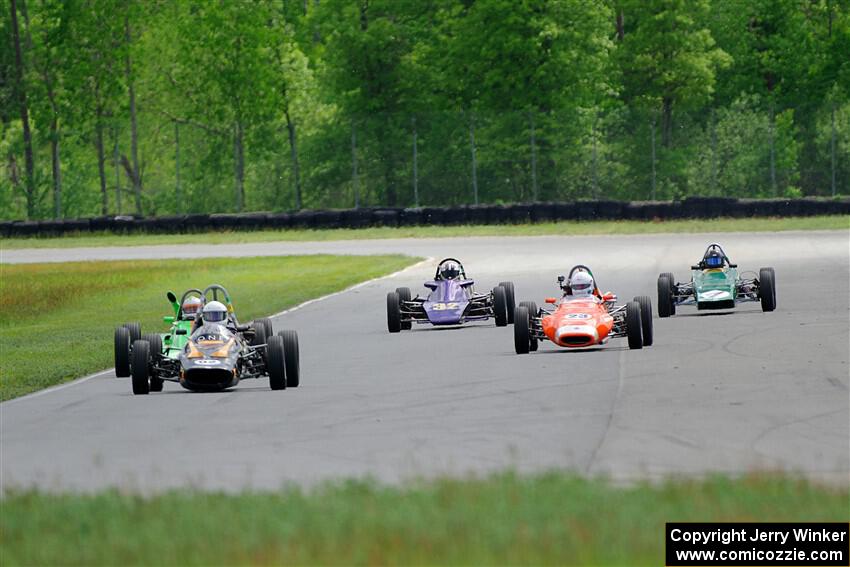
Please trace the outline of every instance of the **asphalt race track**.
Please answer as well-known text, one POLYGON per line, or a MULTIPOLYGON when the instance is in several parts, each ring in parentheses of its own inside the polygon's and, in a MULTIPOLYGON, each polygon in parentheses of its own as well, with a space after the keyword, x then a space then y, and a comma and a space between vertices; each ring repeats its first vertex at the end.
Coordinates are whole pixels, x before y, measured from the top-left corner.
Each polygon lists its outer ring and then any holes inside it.
POLYGON ((616 292, 622 301, 644 293, 655 299, 657 274, 670 270, 682 281, 709 242, 719 241, 742 270, 776 267, 778 311, 763 314, 758 303, 743 304, 729 312, 700 312, 684 306, 673 319, 655 319, 655 346, 630 352, 621 338, 600 349, 568 352, 544 342, 536 354, 514 355, 512 327, 497 328, 490 322, 463 329, 418 327, 394 336, 386 331, 385 294, 400 284, 417 291, 433 272, 433 261, 274 318, 275 329, 294 328, 300 333, 302 387, 272 393, 266 380, 247 381, 224 393, 196 394, 166 382, 164 393, 133 397, 129 379, 116 379, 112 372, 0 405, 2 487, 91 490, 111 486, 148 491, 187 486, 216 489, 276 488, 288 480, 308 485, 322 480, 368 475, 388 482, 439 475, 483 474, 509 467, 522 472, 561 468, 623 480, 758 470, 790 470, 823 481, 846 484, 850 478, 850 395, 847 376, 850 357, 850 233, 843 231, 754 234, 436 239, 79 249, 73 250, 3 251, 3 262, 136 258, 272 255, 296 253, 403 253, 432 258, 458 256, 483 289, 507 279, 515 282, 518 298, 538 301, 556 293, 555 278, 578 262, 592 267, 602 289, 616 292))

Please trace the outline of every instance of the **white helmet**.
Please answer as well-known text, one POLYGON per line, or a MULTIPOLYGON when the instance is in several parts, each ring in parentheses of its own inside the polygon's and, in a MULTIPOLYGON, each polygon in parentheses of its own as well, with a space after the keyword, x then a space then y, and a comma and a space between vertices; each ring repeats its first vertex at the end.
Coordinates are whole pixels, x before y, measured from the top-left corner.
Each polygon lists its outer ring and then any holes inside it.
POLYGON ((205 305, 202 312, 202 316, 205 323, 222 323, 227 317, 227 309, 225 305, 217 301, 211 301, 205 305))
POLYGON ((593 294, 594 286, 594 282, 592 277, 589 273, 581 271, 583 272, 578 272, 570 279, 569 284, 570 289, 573 296, 590 296, 593 294))
POLYGON ((201 311, 202 303, 201 299, 199 297, 189 296, 183 303, 181 307, 184 317, 193 318, 197 313, 201 311))

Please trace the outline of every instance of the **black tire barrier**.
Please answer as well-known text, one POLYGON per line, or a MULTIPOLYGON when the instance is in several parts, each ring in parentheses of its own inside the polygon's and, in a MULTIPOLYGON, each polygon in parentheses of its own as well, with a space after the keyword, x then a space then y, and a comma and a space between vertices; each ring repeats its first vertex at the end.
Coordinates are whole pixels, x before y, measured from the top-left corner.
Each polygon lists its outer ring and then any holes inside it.
POLYGON ((581 220, 656 220, 802 216, 850 214, 850 196, 834 199, 810 197, 798 199, 737 199, 721 197, 692 197, 679 201, 647 201, 643 202, 593 201, 523 203, 506 205, 494 204, 448 207, 338 209, 334 210, 304 210, 292 213, 193 214, 143 218, 129 216, 97 217, 82 219, 31 221, 0 221, 0 237, 44 237, 93 232, 109 232, 123 234, 142 232, 161 233, 198 232, 212 230, 248 230, 300 228, 313 229, 426 226, 430 225, 505 224, 581 220))

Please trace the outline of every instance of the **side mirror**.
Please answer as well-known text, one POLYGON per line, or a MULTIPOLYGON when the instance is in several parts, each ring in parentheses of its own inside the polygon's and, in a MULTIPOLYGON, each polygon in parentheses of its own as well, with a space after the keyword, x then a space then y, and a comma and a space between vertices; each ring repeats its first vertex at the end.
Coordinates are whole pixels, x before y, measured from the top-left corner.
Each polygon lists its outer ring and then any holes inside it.
POLYGON ((173 316, 164 316, 163 319, 164 322, 168 324, 170 324, 174 322, 175 321, 175 317, 173 316))
POLYGON ((693 270, 697 270, 701 269, 699 265, 692 265, 691 268, 693 270))
POLYGON ((607 292, 603 294, 602 299, 605 301, 614 301, 618 298, 617 297, 614 293, 610 292, 607 292))
POLYGON ((730 262, 729 267, 732 268, 736 268, 739 266, 736 264, 731 264, 730 262))
POLYGON ((175 335, 186 335, 188 334, 186 329, 176 329, 175 331, 175 335))
POLYGON ((559 277, 558 275, 557 282, 558 280, 559 284, 563 284, 563 283, 565 280, 566 279, 565 276, 561 275, 559 277))
POLYGON ((557 302, 557 298, 551 297, 545 299, 545 303, 550 304, 554 304, 557 302))
POLYGON ((175 295, 172 291, 168 291, 167 294, 167 300, 168 298, 169 302, 174 303, 178 300, 177 299, 175 295))

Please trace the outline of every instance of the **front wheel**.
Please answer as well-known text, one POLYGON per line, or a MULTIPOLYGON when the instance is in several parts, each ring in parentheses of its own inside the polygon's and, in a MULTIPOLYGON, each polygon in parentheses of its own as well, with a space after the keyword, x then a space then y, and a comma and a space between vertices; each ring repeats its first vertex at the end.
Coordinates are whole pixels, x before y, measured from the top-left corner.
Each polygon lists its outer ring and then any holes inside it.
POLYGON ((515 291, 514 284, 508 280, 504 282, 500 282, 498 285, 504 288, 506 293, 508 323, 513 325, 516 304, 515 303, 515 291))
POLYGON ((287 386, 285 371, 285 351, 283 338, 279 336, 273 336, 268 339, 266 348, 267 370, 270 381, 270 388, 273 390, 284 390, 287 386))
POLYGON ((761 268, 759 272, 759 292, 762 309, 765 312, 770 312, 776 309, 775 274, 773 268, 761 268))
POLYGON ((643 345, 642 332, 641 311, 640 304, 635 301, 626 303, 626 331, 629 349, 641 349, 643 345))
POLYGON ((508 325, 507 306, 507 301, 505 289, 501 286, 497 286, 492 290, 494 316, 496 325, 498 327, 502 327, 508 325))
POLYGON ((653 343, 653 325, 651 299, 647 296, 638 296, 633 299, 640 305, 642 340, 644 346, 651 346, 653 343))
MULTIPOLYGON (((532 301, 522 301, 519 306, 525 306, 528 310, 531 318, 537 317, 539 312, 536 302, 532 301)), ((529 350, 533 352, 538 350, 538 339, 532 335, 530 339, 529 350)))
POLYGON ((517 354, 528 354, 530 350, 531 334, 531 316, 526 306, 521 305, 515 308, 514 317, 514 334, 515 350, 517 354))
POLYGON ((391 333, 397 333, 401 331, 402 327, 401 319, 400 300, 398 292, 389 292, 387 295, 387 321, 388 331, 391 333))
POLYGON ((270 318, 262 318, 254 321, 253 327, 263 326, 264 328, 265 336, 268 337, 274 335, 273 324, 270 318))
MULTIPOLYGON (((161 335, 154 333, 150 333, 143 335, 143 339, 149 342, 150 346, 150 356, 152 362, 157 360, 163 354, 162 339, 161 335)), ((161 378, 151 375, 149 379, 150 389, 151 392, 158 392, 162 391, 164 382, 161 378)))
POLYGON ((114 350, 115 374, 117 378, 128 377, 131 375, 130 347, 131 343, 130 332, 126 327, 122 326, 116 328, 114 332, 114 350))
POLYGON ((298 387, 300 382, 300 357, 298 336, 295 330, 282 330, 277 335, 282 339, 284 348, 284 362, 287 387, 298 387))
POLYGON ((150 343, 146 340, 141 339, 133 342, 132 355, 132 390, 135 395, 147 395, 150 390, 149 374, 151 357, 150 354, 150 343))
MULTIPOLYGON (((406 287, 400 287, 396 289, 396 292, 399 296, 399 300, 400 308, 402 303, 406 302, 411 301, 412 295, 411 290, 406 287)), ((410 330, 412 327, 412 321, 401 322, 401 330, 410 330)))
POLYGON ((673 283, 669 274, 661 274, 658 279, 657 283, 658 303, 658 314, 660 318, 665 318, 669 317, 675 313, 675 306, 672 294, 673 283))

